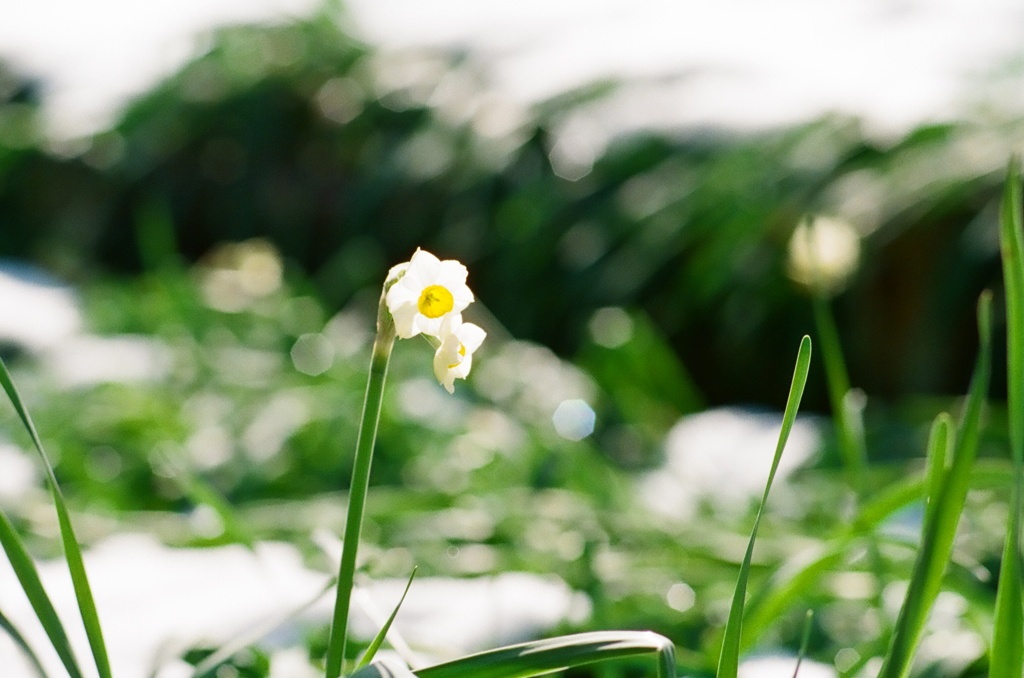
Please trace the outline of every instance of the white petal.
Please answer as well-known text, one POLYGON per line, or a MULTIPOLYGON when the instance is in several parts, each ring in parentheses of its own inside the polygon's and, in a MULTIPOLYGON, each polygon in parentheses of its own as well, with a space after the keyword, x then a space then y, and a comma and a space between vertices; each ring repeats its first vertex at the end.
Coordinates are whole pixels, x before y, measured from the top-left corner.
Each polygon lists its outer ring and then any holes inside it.
POLYGON ((486 337, 486 332, 478 326, 472 323, 464 323, 457 329, 457 334, 467 353, 470 354, 478 349, 486 337))
MULTIPOLYGON (((461 322, 461 315, 454 311, 437 318, 429 318, 421 314, 416 311, 415 320, 415 325, 418 329, 417 331, 443 340, 442 325, 442 321, 446 318, 452 316, 458 316, 461 322)), ((414 310, 417 308, 413 305, 414 310)))
POLYGON ((441 261, 434 255, 424 250, 417 250, 410 261, 410 265, 402 281, 406 287, 415 291, 417 296, 422 289, 435 283, 441 270, 441 261))
POLYGON ((452 294, 453 298, 453 307, 461 311, 465 309, 468 305, 474 301, 474 295, 470 289, 467 286, 463 285, 455 288, 449 288, 449 290, 452 294))
POLYGON ((394 279, 398 278, 399 275, 404 273, 408 268, 410 264, 409 262, 405 262, 391 267, 385 279, 385 282, 391 281, 394 279))
POLYGON ((439 263, 436 279, 438 283, 450 288, 454 287, 465 286, 468 276, 468 270, 462 263, 456 260, 446 260, 439 263))
POLYGON ((404 303, 395 308, 389 306, 395 325, 397 335, 401 338, 411 338, 421 331, 416 322, 419 315, 415 303, 404 303))
MULTIPOLYGON (((435 376, 440 384, 444 386, 449 393, 454 393, 454 379, 457 377, 453 370, 449 367, 451 358, 448 350, 443 345, 436 351, 433 364, 435 376)), ((456 356, 459 356, 456 350, 456 356)))
POLYGON ((443 342, 447 342, 452 334, 457 336, 458 329, 463 325, 460 313, 451 312, 441 317, 441 323, 438 336, 443 342))
POLYGON ((433 367, 435 376, 440 383, 444 384, 448 371, 448 365, 445 354, 444 348, 443 346, 436 349, 433 361, 433 367))
POLYGON ((390 287, 386 295, 386 304, 393 314, 398 307, 411 302, 415 307, 415 303, 418 299, 418 295, 400 283, 396 283, 390 287))
POLYGON ((437 279, 436 284, 442 285, 452 293, 454 306, 458 310, 464 310, 474 299, 474 295, 466 284, 468 272, 462 264, 454 260, 441 262, 442 270, 437 279))
POLYGON ((451 372, 455 377, 465 379, 470 372, 473 363, 472 354, 467 351, 467 353, 456 367, 451 369, 451 372))

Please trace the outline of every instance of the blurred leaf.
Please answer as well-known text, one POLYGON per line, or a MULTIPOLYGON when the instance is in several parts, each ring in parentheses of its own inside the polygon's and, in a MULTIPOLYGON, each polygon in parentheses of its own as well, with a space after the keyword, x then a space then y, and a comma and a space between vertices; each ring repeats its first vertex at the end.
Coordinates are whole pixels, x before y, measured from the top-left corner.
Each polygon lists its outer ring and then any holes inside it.
POLYGON ((651 441, 660 441, 679 417, 701 411, 704 406, 704 399, 682 363, 646 314, 642 312, 629 312, 617 307, 597 310, 590 323, 591 340, 585 344, 574 361, 590 374, 611 400, 622 419, 648 433, 651 441))

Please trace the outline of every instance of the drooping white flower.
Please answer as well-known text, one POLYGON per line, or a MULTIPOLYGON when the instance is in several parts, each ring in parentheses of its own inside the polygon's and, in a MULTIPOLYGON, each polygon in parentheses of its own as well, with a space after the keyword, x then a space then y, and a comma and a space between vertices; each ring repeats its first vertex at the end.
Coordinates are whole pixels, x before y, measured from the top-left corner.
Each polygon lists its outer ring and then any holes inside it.
POLYGON ((472 367, 473 353, 480 347, 487 333, 474 323, 463 323, 460 316, 452 315, 444 319, 441 328, 441 344, 436 351, 433 364, 436 377, 449 393, 454 393, 454 379, 466 379, 472 367))
POLYGON ((461 320, 461 313, 475 298, 466 283, 468 273, 465 266, 456 260, 441 260, 425 250, 417 249, 407 265, 401 264, 392 268, 388 276, 402 274, 389 288, 386 295, 386 303, 394 321, 397 335, 402 338, 409 338, 421 333, 441 338, 441 325, 446 318, 454 316, 461 320))

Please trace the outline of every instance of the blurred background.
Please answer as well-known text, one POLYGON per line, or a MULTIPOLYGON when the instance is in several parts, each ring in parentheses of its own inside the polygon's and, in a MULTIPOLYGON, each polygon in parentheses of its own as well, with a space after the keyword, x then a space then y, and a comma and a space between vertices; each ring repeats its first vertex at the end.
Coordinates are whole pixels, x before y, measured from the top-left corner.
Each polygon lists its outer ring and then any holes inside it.
MULTIPOLYGON (((491 335, 469 380, 452 400, 432 381, 427 348, 402 343, 396 352, 375 467, 367 571, 377 579, 406 576, 413 562, 429 575, 478 577, 516 570, 559 575, 588 605, 542 628, 653 628, 674 638, 694 676, 713 668, 714 643, 740 554, 735 553, 766 472, 799 338, 815 332, 814 295, 832 307, 853 386, 860 389, 871 470, 883 487, 920 463, 927 420, 965 392, 976 349, 975 299, 985 287, 1001 292, 996 208, 1007 161, 1024 139, 1024 12, 1013 2, 722 2, 711 6, 665 0, 524 2, 505 6, 459 0, 90 3, 43 0, 0 9, 0 338, 89 541, 130 530, 156 534, 165 545, 211 547, 269 539, 291 540, 309 567, 326 571, 341 518, 376 302, 385 271, 420 247, 467 264, 478 301, 468 315, 491 335), (820 214, 811 265, 794 236, 801 222, 820 214)), ((834 442, 824 373, 814 366, 778 523, 768 529, 763 575, 836 526, 836 506, 856 507, 834 442)), ((794 648, 808 599, 823 607, 812 646, 815 657, 845 676, 867 666, 887 624, 884 604, 867 631, 852 623, 885 597, 878 571, 853 558, 838 569, 871 584, 857 589, 822 581, 751 626, 750 647, 794 648)), ((936 648, 935 675, 959 675, 980 658, 991 591, 985 568, 999 554, 999 516, 980 512, 966 558, 980 568, 964 580, 950 623, 965 641, 936 648)), ((9 411, 0 464, 0 503, 37 542, 40 557, 58 554, 41 487, 9 411)), ((996 357, 992 439, 982 456, 1000 460, 1004 358, 996 357)), ((322 652, 322 627, 308 629, 309 656, 322 652)), ((235 671, 270 671, 256 660, 235 671)), ((979 504, 1005 499, 997 486, 979 504)), ((907 567, 898 552, 887 575, 907 567)))

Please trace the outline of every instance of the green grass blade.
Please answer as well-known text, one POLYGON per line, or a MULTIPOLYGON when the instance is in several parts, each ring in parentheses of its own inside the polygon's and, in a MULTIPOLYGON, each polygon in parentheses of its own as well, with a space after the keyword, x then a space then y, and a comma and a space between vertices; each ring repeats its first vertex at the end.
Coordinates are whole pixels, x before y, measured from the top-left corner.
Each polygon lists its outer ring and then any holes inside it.
POLYGON ((242 544, 251 551, 255 551, 255 540, 250 532, 238 517, 232 505, 212 485, 196 474, 183 463, 165 452, 153 451, 151 455, 152 463, 159 465, 168 477, 173 480, 184 495, 197 507, 205 506, 213 510, 221 522, 224 537, 233 542, 242 544))
POLYGON ((371 642, 367 648, 362 659, 358 664, 357 669, 364 667, 371 662, 385 639, 396 616, 403 603, 410 588, 416 573, 416 568, 414 567, 402 595, 394 609, 375 637, 371 642))
POLYGON ((771 468, 759 508, 757 512, 744 558, 741 565, 722 644, 717 673, 718 678, 736 678, 738 673, 740 646, 746 590, 753 550, 760 522, 775 475, 786 443, 795 420, 806 382, 811 360, 811 339, 806 336, 801 340, 788 399, 783 416, 783 421, 771 468))
POLYGON ((805 621, 799 650, 796 664, 794 668, 793 678, 798 677, 800 667, 809 647, 810 636, 812 628, 813 614, 813 610, 808 610, 805 617, 805 621))
MULTIPOLYGON (((926 482, 926 491, 936 493, 927 497, 928 506, 922 528, 922 539, 906 594, 878 678, 903 678, 908 673, 930 609, 939 592, 970 482, 971 470, 977 451, 982 411, 990 377, 991 359, 991 293, 985 292, 978 301, 978 318, 980 348, 962 421, 955 443, 952 462, 947 467, 944 461, 929 461, 929 476, 926 482), (943 466, 941 481, 931 478, 937 465, 943 466)), ((933 441, 935 457, 945 455, 937 443, 938 434, 933 441)), ((936 423, 934 430, 940 429, 942 424, 936 423)))
POLYGON ((842 538, 815 548, 813 552, 800 554, 799 559, 783 565, 761 593, 749 601, 744 613, 744 635, 739 650, 749 649, 756 640, 768 631, 782 614, 804 596, 821 578, 835 571, 847 560, 849 551, 853 542, 853 538, 842 538))
POLYGON ((109 661, 95 604, 85 569, 80 546, 75 536, 69 513, 63 496, 34 424, 12 380, 6 365, 0 358, 0 382, 28 433, 42 461, 58 518, 62 543, 69 569, 79 609, 100 678, 111 678, 109 661))
POLYGON ((456 660, 414 671, 419 678, 529 678, 584 665, 616 659, 641 657, 656 655, 658 678, 675 678, 674 645, 667 639, 653 632, 639 631, 604 631, 578 634, 520 644, 468 656, 456 660))
POLYGON ((37 656, 23 636, 14 625, 7 616, 0 612, 0 629, 6 633, 26 657, 29 661, 36 675, 42 678, 47 678, 47 674, 37 656))
POLYGON ((314 596, 297 608, 290 611, 283 615, 278 615, 257 625, 253 628, 244 631, 235 637, 225 642, 222 646, 195 665, 193 672, 193 678, 202 678, 212 675, 218 667, 241 650, 258 642, 290 620, 294 619, 314 605, 336 584, 336 579, 332 577, 314 596))
POLYGON ((1012 458, 1016 461, 1024 461, 1024 412, 1019 407, 1024 404, 1024 315, 1024 218, 1022 214, 1020 177, 1016 159, 1010 162, 1000 215, 1000 241, 1006 299, 1009 427, 1012 458))
POLYGON ((1006 299, 1009 437, 1014 470, 1010 510, 997 589, 993 636, 990 654, 990 678, 1021 678, 1024 661, 1024 611, 1022 607, 1022 571, 1020 557, 1020 529, 1024 475, 1024 218, 1022 214, 1020 179, 1018 161, 1015 157, 1009 164, 1000 217, 1000 237, 1006 299))
POLYGON ((933 423, 928 440, 927 453, 927 463, 924 490, 926 499, 925 524, 933 520, 938 498, 942 490, 942 486, 949 471, 952 459, 952 448, 951 450, 953 424, 952 419, 947 413, 939 413, 933 423))
POLYGON ((64 627, 44 588, 33 560, 5 514, 0 510, 0 541, 22 588, 54 649, 72 678, 82 678, 82 673, 73 652, 64 627))
POLYGON ((1018 541, 1012 536, 1019 533, 1020 490, 1016 489, 1002 555, 1002 565, 998 581, 992 643, 990 653, 990 678, 1021 678, 1024 661, 1024 614, 1022 608, 1021 568, 1018 541))
POLYGON ((384 657, 373 662, 362 668, 358 669, 349 676, 349 678, 416 678, 416 674, 402 661, 394 657, 384 657))

